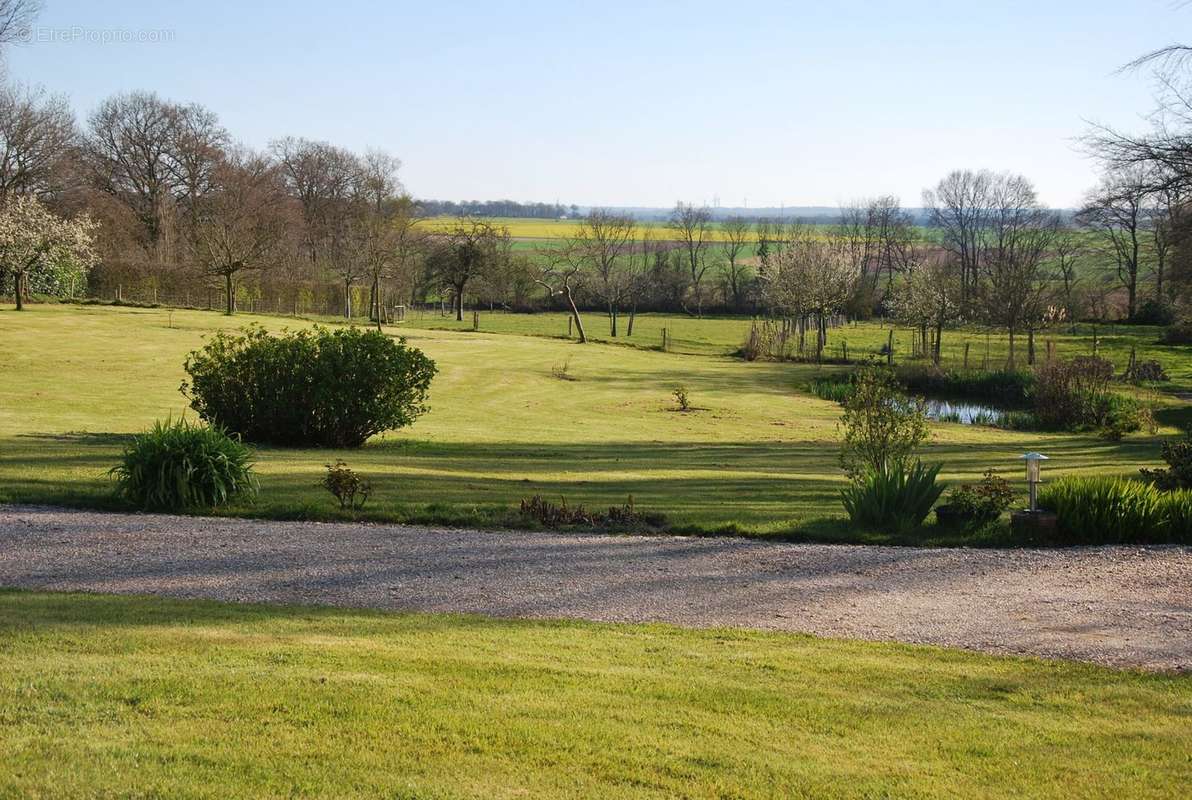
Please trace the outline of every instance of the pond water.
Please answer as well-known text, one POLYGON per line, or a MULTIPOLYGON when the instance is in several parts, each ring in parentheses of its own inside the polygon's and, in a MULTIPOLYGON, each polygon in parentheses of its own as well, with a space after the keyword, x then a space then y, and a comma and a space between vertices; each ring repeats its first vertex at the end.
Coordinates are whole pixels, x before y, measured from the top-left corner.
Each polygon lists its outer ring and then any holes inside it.
POLYGON ((1007 413, 1002 410, 982 404, 932 399, 926 401, 926 416, 932 420, 970 425, 976 424, 983 425, 1000 425, 1004 420, 1007 413))

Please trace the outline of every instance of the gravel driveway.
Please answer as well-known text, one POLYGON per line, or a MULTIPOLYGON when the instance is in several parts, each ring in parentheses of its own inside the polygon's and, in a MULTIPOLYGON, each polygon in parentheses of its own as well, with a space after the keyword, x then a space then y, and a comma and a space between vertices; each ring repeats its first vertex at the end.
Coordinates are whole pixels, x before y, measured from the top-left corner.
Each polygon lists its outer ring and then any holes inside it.
POLYGON ((1192 670, 1192 547, 1108 547, 1053 550, 961 550, 767 543, 735 538, 640 537, 448 530, 419 527, 300 523, 101 513, 34 507, 0 507, 0 586, 214 598, 222 600, 481 613, 495 616, 665 622, 691 626, 738 626, 806 632, 826 636, 936 644, 997 653, 1029 654, 1156 669, 1192 670))

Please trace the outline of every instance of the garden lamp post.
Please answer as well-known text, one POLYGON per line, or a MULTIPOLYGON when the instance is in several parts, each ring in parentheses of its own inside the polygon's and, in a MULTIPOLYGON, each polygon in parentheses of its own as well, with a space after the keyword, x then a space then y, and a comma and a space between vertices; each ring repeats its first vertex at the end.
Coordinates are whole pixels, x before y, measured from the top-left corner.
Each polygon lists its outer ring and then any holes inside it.
POLYGON ((1041 461, 1050 459, 1041 453, 1031 451, 1019 457, 1026 462, 1027 479, 1029 490, 1029 508, 1030 512, 1034 513, 1038 511, 1037 504, 1037 488, 1040 482, 1040 471, 1041 461))

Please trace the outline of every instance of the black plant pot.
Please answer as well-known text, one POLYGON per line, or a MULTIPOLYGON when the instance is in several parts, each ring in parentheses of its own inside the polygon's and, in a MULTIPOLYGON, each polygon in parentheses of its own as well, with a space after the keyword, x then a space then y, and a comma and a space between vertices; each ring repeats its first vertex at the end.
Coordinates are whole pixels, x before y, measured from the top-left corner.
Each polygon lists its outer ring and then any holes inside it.
POLYGON ((1054 537, 1057 529, 1058 518, 1056 514, 1045 510, 1031 511, 1025 510, 1011 512, 1011 529, 1015 534, 1031 536, 1046 540, 1054 537))
POLYGON ((967 527, 977 522, 977 516, 970 511, 958 508, 949 504, 936 506, 935 511, 938 525, 950 529, 959 529, 967 527))

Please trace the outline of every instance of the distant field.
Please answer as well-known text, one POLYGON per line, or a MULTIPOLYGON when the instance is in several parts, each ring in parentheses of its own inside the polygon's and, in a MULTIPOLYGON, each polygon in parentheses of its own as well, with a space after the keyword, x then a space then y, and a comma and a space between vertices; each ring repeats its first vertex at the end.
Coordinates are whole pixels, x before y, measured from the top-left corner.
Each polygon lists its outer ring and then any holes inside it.
MULTIPOLYGON (((581 223, 579 219, 547 220, 519 218, 482 218, 494 225, 508 229, 515 251, 533 257, 542 251, 554 249, 578 232, 581 223)), ((1095 280, 1100 280, 1113 274, 1112 260, 1108 254, 1095 257, 1088 257, 1078 265, 1077 273, 1086 286, 1095 280)), ((675 241, 675 235, 662 220, 638 221, 635 237, 639 241, 647 236, 657 241, 675 241)), ((458 223, 458 218, 446 216, 426 218, 420 223, 424 230, 435 232, 447 231, 458 223)), ((715 245, 708 254, 714 263, 723 262, 723 256, 718 245, 727 238, 718 225, 711 232, 710 241, 715 245)), ((937 229, 919 226, 914 229, 919 242, 929 245, 938 243, 940 234, 937 229)), ((1145 297, 1151 290, 1153 276, 1147 273, 1140 276, 1140 294, 1145 297)), ((751 237, 741 257, 747 261, 756 260, 756 241, 751 237)), ((821 224, 815 226, 821 235, 826 235, 833 229, 832 225, 821 224)), ((710 280, 715 281, 717 269, 713 268, 709 276, 710 280)), ((1091 245, 1096 241, 1092 234, 1086 234, 1091 245)))
MULTIPOLYGON (((496 226, 507 228, 511 237, 516 239, 549 240, 564 239, 575 235, 582 223, 579 219, 552 220, 517 218, 482 218, 496 226)), ((668 240, 674 238, 674 232, 669 229, 664 221, 651 220, 637 222, 637 233, 639 239, 648 233, 654 239, 668 240)), ((427 230, 434 231, 448 230, 458 222, 458 218, 446 216, 428 218, 421 223, 427 230)), ((711 236, 712 241, 723 241, 726 237, 719 225, 714 225, 711 236)), ((925 228, 915 228, 924 240, 930 240, 930 231, 925 228)), ((819 225, 815 227, 826 231, 833 226, 819 225)))
MULTIPOLYGON (((640 508, 664 513, 681 529, 709 532, 725 529, 838 540, 874 540, 841 524, 838 405, 806 394, 805 386, 820 370, 813 365, 745 363, 725 355, 748 327, 748 320, 643 316, 631 347, 596 342, 584 347, 555 337, 566 333, 564 316, 482 315, 480 333, 429 328, 457 325, 434 318, 391 330, 426 351, 441 367, 430 391, 431 412, 407 429, 378 437, 357 451, 261 448, 262 495, 256 504, 235 505, 227 513, 284 517, 333 516, 331 499, 316 486, 325 464, 340 456, 375 483, 367 513, 378 519, 452 521, 488 525, 534 493, 595 507, 623 503, 631 494, 640 508), (666 325, 684 352, 658 353, 658 329, 666 325), (686 385, 697 411, 678 414, 671 394, 686 385), (509 330, 538 336, 492 333, 503 325, 509 330), (565 366, 569 381, 555 377, 565 366)), ((213 312, 35 305, 25 312, 0 312, 0 500, 111 505, 111 482, 106 476, 129 435, 187 407, 178 391, 185 355, 213 331, 258 322, 273 330, 310 324, 278 317, 241 315, 232 319, 213 312)), ((1049 476, 1069 472, 1129 474, 1158 463, 1159 438, 1137 433, 1116 444, 1088 435, 1026 433, 939 423, 925 457, 943 461, 945 481, 973 480, 993 466, 1018 481, 1021 453, 1038 449, 1050 455, 1049 476)), ((1184 386, 1192 382, 1187 347, 1158 353, 1184 386)), ((876 345, 885 335, 874 325, 832 333, 876 345)), ((1131 329, 1115 347, 1119 355, 1128 337, 1144 345, 1146 333, 1131 329)), ((592 334, 602 335, 599 316, 591 316, 592 334)), ((1074 337, 1069 353, 1083 345, 1074 337)))

